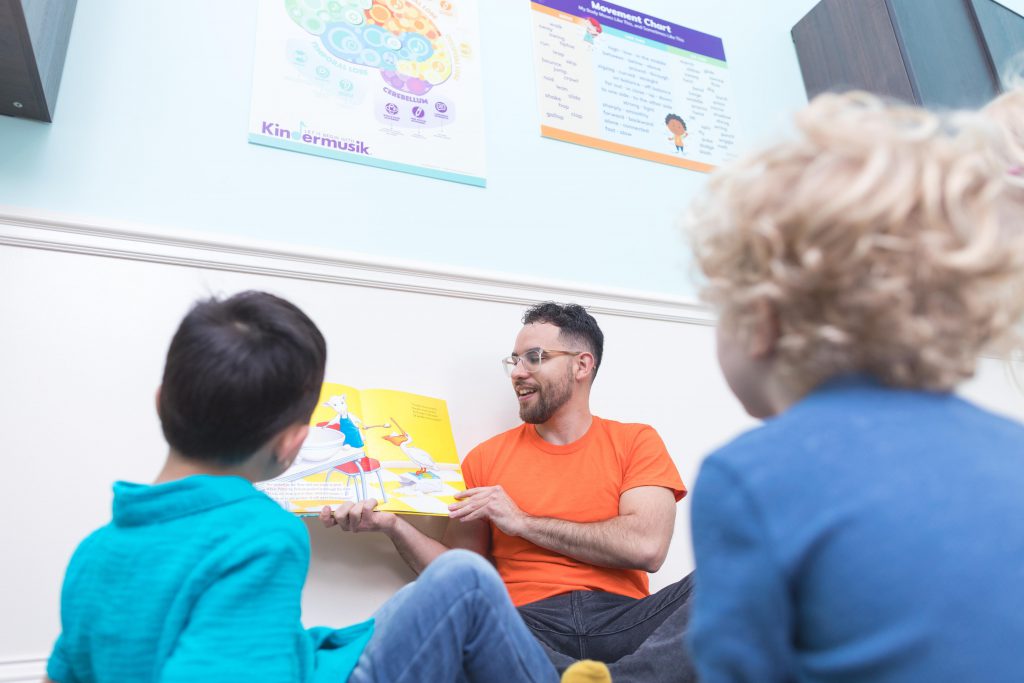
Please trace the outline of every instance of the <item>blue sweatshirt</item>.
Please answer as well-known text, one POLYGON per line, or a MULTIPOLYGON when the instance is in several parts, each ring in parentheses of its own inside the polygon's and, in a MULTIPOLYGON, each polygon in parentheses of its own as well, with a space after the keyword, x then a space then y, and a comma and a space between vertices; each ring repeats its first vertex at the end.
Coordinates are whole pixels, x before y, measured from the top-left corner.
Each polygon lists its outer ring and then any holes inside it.
POLYGON ((859 377, 829 383, 777 417, 710 455, 702 467, 693 497, 693 534, 697 566, 694 613, 688 639, 702 683, 849 682, 895 683, 948 682, 1020 683, 1024 676, 1024 428, 950 395, 889 389, 859 377))

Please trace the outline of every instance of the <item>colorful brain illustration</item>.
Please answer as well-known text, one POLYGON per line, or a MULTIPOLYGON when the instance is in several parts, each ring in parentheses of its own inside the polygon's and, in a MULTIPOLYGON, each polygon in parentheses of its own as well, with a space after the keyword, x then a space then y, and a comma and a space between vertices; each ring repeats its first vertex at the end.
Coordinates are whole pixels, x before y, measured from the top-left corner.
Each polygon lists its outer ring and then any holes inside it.
POLYGON ((306 31, 318 37, 330 54, 346 62, 379 70, 385 81, 394 88, 415 95, 423 95, 452 76, 452 60, 441 33, 431 19, 409 0, 285 0, 285 8, 294 21, 306 31))

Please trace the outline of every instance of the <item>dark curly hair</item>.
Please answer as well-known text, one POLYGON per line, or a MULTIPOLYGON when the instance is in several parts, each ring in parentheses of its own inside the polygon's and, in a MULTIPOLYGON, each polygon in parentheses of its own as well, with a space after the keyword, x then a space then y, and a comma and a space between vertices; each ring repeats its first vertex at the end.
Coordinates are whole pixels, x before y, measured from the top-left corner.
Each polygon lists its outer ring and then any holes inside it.
POLYGON ((594 356, 595 362, 592 378, 595 377, 601 364, 603 353, 604 336, 596 320, 579 304, 560 304, 553 302, 545 302, 536 305, 527 310, 523 317, 522 324, 547 323, 560 328, 560 336, 572 344, 581 345, 594 356))

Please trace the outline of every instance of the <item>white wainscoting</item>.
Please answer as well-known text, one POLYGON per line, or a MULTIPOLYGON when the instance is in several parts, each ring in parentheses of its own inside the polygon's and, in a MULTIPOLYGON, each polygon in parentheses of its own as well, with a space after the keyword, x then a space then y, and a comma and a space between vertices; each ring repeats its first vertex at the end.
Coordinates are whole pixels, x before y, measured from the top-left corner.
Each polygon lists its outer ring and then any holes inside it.
MULTIPOLYGON (((687 484, 692 485, 704 454, 755 422, 743 413, 719 375, 714 356, 713 315, 698 303, 666 297, 353 256, 78 220, 0 208, 0 418, 5 468, 0 484, 4 518, 0 538, 5 560, 0 569, 0 682, 38 680, 59 625, 59 589, 66 562, 81 538, 109 520, 110 484, 116 479, 150 481, 166 454, 153 406, 167 344, 180 318, 196 298, 254 288, 284 295, 308 312, 329 339, 328 378, 361 387, 396 388, 448 399, 460 456, 481 440, 518 423, 514 398, 497 360, 509 352, 524 307, 542 300, 576 301, 591 308, 606 333, 606 355, 592 395, 595 412, 611 419, 651 423, 662 434, 687 484)), ((303 602, 305 623, 340 626, 364 618, 412 576, 385 539, 375 535, 345 536, 308 521, 313 558, 303 602)), ((1024 418, 1024 400, 998 361, 987 359, 965 393, 989 407, 1024 418)), ((680 505, 672 551, 663 569, 651 579, 653 589, 666 585, 692 569, 688 499, 680 505)), ((439 534, 443 520, 423 520, 424 530, 439 534)))

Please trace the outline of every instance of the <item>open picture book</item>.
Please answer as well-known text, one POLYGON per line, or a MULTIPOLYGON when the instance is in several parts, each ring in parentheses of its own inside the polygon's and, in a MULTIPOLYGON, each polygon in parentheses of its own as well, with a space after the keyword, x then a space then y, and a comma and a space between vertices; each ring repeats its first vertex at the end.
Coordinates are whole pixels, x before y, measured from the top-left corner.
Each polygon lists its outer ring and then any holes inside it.
POLYGON ((446 516, 454 494, 465 489, 446 404, 443 400, 392 390, 358 390, 350 386, 325 382, 311 421, 310 431, 296 460, 288 470, 276 478, 255 484, 259 489, 290 511, 302 516, 318 515, 324 505, 336 505, 372 498, 380 502, 375 510, 395 513, 446 516))

